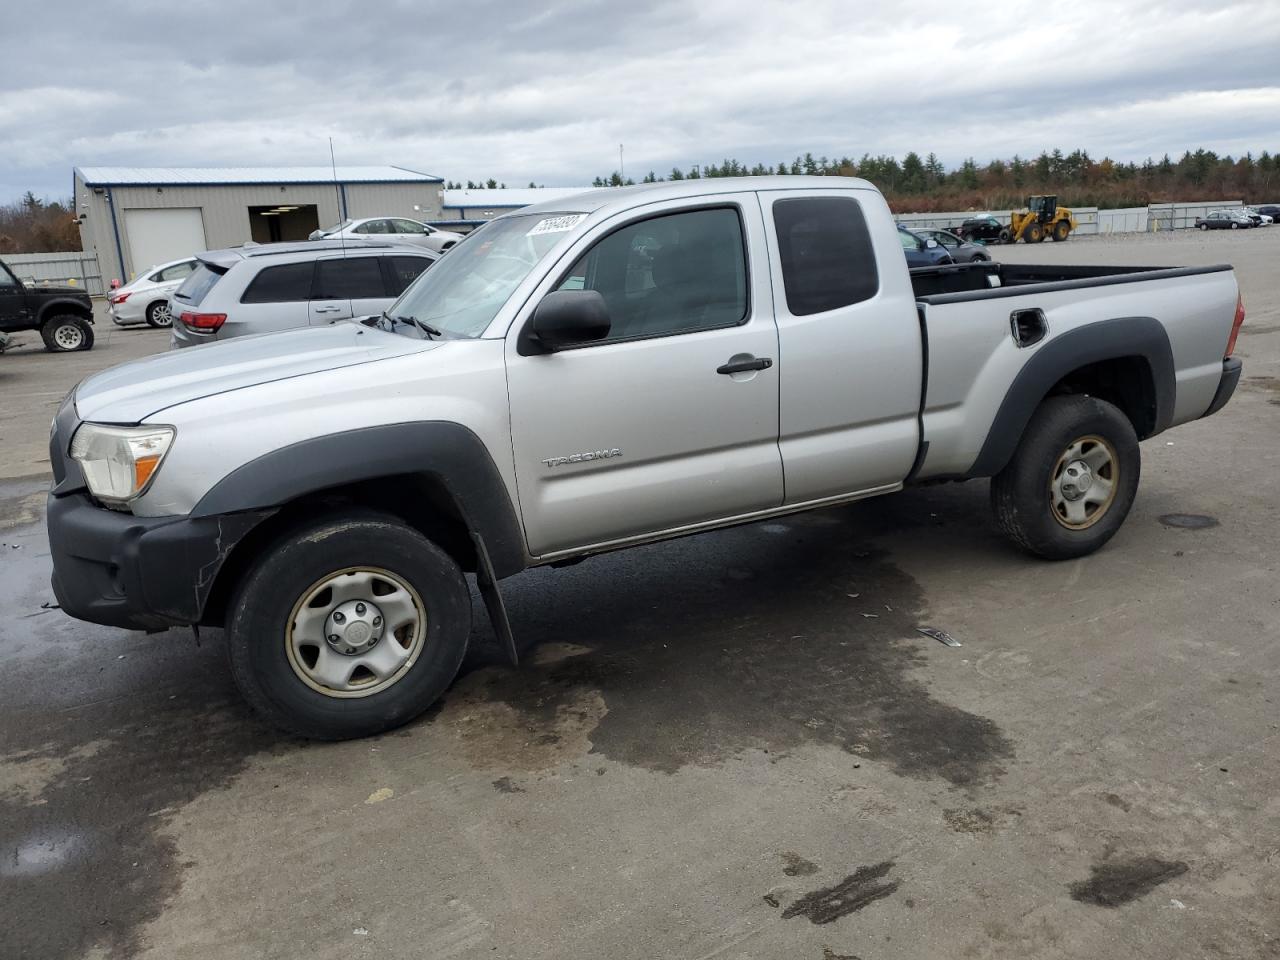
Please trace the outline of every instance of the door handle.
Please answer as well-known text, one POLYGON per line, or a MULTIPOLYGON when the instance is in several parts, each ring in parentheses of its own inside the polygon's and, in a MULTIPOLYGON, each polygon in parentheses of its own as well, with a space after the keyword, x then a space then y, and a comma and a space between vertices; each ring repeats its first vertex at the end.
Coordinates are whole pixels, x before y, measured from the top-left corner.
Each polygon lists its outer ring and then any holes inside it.
POLYGON ((770 368, 773 363, 772 358, 750 358, 726 363, 717 368, 717 373, 723 375, 762 370, 770 368))
POLYGON ((333 313, 340 312, 342 308, 335 306, 330 307, 318 307, 313 311, 318 314, 325 313, 333 313))

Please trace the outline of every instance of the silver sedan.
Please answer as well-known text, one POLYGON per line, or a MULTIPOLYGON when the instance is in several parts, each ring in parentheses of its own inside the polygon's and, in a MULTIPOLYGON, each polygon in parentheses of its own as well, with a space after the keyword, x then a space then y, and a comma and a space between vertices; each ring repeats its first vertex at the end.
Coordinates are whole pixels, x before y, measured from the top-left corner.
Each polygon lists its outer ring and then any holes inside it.
POLYGON ((337 239, 370 240, 407 242, 420 245, 438 253, 447 250, 463 238, 462 234, 439 229, 422 222, 406 218, 377 217, 373 218, 348 219, 329 229, 314 231, 308 239, 337 239))

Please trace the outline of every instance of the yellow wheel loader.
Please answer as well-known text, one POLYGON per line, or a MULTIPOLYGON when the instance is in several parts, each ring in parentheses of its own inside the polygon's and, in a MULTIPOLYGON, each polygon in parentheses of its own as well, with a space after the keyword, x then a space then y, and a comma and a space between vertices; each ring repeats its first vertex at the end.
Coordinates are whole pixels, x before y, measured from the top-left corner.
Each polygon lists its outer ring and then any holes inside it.
POLYGON ((1032 196, 1028 198, 1027 210, 1010 213, 1010 242, 1016 242, 1020 239, 1030 243, 1038 243, 1048 237, 1055 241, 1065 241, 1078 225, 1070 209, 1057 206, 1057 196, 1032 196))

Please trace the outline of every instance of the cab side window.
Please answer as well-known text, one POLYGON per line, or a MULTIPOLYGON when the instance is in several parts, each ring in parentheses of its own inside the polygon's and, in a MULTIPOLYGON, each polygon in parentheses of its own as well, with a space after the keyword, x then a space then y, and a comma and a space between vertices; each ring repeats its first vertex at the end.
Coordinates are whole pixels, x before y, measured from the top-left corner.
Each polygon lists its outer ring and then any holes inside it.
POLYGON ((558 288, 562 290, 597 290, 603 297, 611 313, 611 332, 605 342, 675 334, 732 326, 745 322, 748 315, 747 272, 742 224, 736 208, 725 207, 690 211, 651 218, 622 227, 600 240, 572 266, 558 288))
POLYGON ((0 287, 18 287, 19 284, 16 278, 5 265, 0 264, 0 287))

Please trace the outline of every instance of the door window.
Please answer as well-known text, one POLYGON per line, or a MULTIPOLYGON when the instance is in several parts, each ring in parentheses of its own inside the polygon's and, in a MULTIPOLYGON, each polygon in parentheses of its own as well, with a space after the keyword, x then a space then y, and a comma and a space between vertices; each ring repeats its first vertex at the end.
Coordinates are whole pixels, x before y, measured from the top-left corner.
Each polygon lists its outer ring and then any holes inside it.
POLYGON ((318 262, 315 287, 311 299, 352 299, 383 298, 387 296, 377 257, 356 257, 352 258, 323 260, 318 262))
POLYGON ((748 314, 747 275, 742 225, 736 208, 715 208, 665 215, 630 224, 602 238, 571 267, 558 289, 599 291, 609 308, 612 330, 605 342, 683 333, 736 325, 745 321, 748 314))
POLYGON ((189 261, 174 265, 159 271, 150 278, 154 281, 159 282, 175 281, 184 279, 194 271, 195 267, 195 261, 189 261))
POLYGON ((0 288, 7 287, 17 287, 19 284, 16 278, 8 269, 5 265, 0 264, 0 288))
POLYGON ((944 247, 950 249, 954 249, 958 247, 961 241, 954 235, 945 231, 937 231, 932 234, 935 239, 944 247))
POLYGON ((421 236, 424 233, 422 225, 414 221, 406 219, 394 219, 389 222, 392 228, 390 232, 398 234, 413 235, 421 236))
POLYGON ((383 258, 383 262, 387 265, 388 286, 387 295, 397 297, 424 271, 430 266, 433 261, 426 257, 397 256, 383 258))
POLYGON ((311 295, 312 279, 315 268, 314 261, 266 267, 249 284, 241 298, 241 303, 269 303, 307 301, 311 295))

